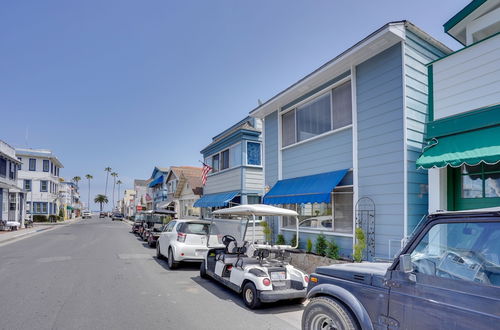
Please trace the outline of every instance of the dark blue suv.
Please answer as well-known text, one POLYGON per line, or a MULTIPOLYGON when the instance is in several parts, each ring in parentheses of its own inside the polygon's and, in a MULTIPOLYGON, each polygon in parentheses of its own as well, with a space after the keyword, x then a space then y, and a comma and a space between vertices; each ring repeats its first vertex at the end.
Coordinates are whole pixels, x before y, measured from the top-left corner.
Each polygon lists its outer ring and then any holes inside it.
POLYGON ((500 328, 500 209, 495 211, 438 213, 428 216, 393 263, 373 263, 347 264, 318 267, 310 277, 308 292, 309 303, 306 307, 302 317, 302 329, 496 329, 500 328))

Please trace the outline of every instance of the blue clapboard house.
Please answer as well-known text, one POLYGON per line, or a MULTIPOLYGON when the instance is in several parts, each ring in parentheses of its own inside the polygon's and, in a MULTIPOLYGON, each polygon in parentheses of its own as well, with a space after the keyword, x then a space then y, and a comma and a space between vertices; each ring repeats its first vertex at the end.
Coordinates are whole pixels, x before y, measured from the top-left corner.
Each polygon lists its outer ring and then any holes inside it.
MULTIPOLYGON (((264 177, 266 194, 263 199, 264 203, 297 210, 300 215, 300 247, 305 249, 308 238, 314 243, 320 233, 330 240, 334 240, 343 256, 351 256, 355 242, 355 228, 360 227, 365 231, 367 246, 364 259, 390 258, 399 250, 403 241, 427 212, 428 196, 427 171, 416 169, 415 162, 423 146, 425 125, 428 114, 428 81, 426 64, 449 53, 451 50, 406 20, 388 23, 300 80, 251 111, 250 116, 263 120, 264 177)), ((288 243, 293 238, 295 221, 284 217, 270 219, 274 235, 283 234, 288 243)))

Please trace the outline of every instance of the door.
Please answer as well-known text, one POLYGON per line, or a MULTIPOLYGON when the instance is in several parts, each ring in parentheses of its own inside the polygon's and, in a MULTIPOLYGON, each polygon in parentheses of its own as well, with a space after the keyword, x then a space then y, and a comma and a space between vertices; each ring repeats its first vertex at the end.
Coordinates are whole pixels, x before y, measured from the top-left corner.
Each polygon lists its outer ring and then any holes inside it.
POLYGON ((170 243, 170 237, 172 233, 174 227, 176 223, 176 221, 170 221, 167 226, 164 227, 164 231, 161 234, 159 238, 160 242, 160 253, 163 255, 167 256, 168 251, 168 247, 170 243))
POLYGON ((8 220, 11 221, 16 221, 16 210, 17 206, 16 201, 16 194, 14 193, 9 193, 8 196, 8 211, 9 209, 8 216, 8 220))
POLYGON ((439 223, 432 226, 410 250, 413 273, 405 273, 397 269, 391 271, 389 313, 390 318, 399 322, 400 328, 409 329, 491 329, 496 327, 500 321, 500 222, 469 222, 439 223))
POLYGON ((0 221, 5 220, 7 219, 3 219, 3 188, 0 188, 0 221))

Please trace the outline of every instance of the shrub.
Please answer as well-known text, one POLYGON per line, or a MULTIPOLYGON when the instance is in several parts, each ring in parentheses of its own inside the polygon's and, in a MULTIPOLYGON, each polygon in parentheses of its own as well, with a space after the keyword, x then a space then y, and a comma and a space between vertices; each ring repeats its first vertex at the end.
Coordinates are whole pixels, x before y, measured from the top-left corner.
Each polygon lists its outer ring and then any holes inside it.
POLYGON ((324 235, 322 234, 321 234, 317 237, 316 242, 316 253, 321 256, 326 256, 327 245, 327 241, 324 235))
POLYGON ((290 244, 293 248, 294 247, 298 244, 296 243, 300 243, 301 242, 297 242, 297 236, 295 233, 290 242, 290 244))
POLYGON ((55 215, 49 215, 48 219, 50 223, 51 222, 57 222, 59 220, 59 216, 55 215))
POLYGON ((33 222, 46 222, 47 220, 47 216, 43 215, 33 215, 33 222))
POLYGON ((336 244, 334 240, 327 242, 327 246, 326 253, 327 257, 328 257, 332 259, 339 259, 339 248, 337 244, 336 244))
POLYGON ((263 221, 262 220, 261 225, 263 228, 263 232, 265 236, 267 242, 270 242, 272 238, 272 230, 268 223, 265 221, 263 221))
POLYGON ((307 253, 311 253, 313 248, 313 244, 311 239, 309 239, 308 238, 307 243, 306 249, 307 253))
POLYGON ((357 262, 361 262, 363 257, 363 251, 366 247, 366 243, 364 231, 360 228, 356 228, 355 232, 356 242, 354 249, 353 259, 357 262))
POLYGON ((279 245, 285 245, 286 243, 283 235, 282 234, 278 234, 277 237, 276 244, 279 245))
POLYGON ((59 217, 60 218, 64 218, 64 212, 62 208, 59 209, 59 215, 58 213, 59 217))

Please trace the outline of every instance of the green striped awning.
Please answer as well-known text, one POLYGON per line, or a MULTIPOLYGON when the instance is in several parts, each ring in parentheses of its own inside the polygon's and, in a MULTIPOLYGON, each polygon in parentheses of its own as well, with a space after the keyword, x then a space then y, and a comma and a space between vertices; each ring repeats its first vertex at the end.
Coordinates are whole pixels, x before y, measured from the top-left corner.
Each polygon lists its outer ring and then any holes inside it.
POLYGON ((427 147, 425 147, 422 154, 419 158, 416 163, 417 168, 423 168, 427 169, 435 167, 440 168, 448 166, 458 167, 464 164, 471 165, 476 165, 482 162, 489 164, 494 164, 500 161, 500 126, 489 127, 446 136, 433 138, 427 147))

